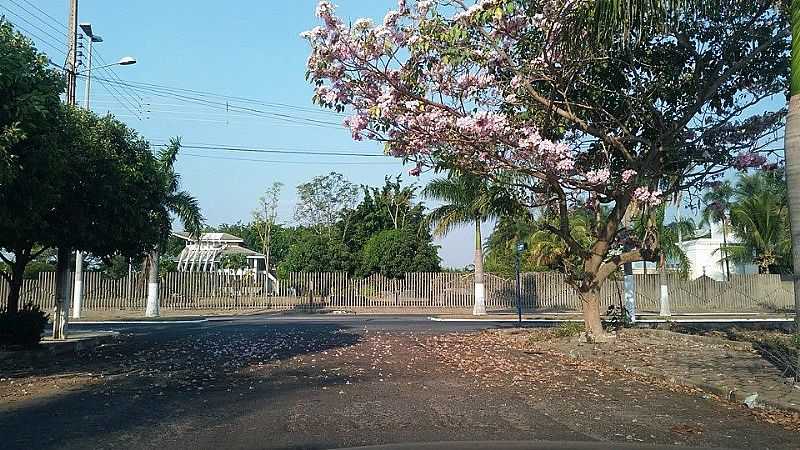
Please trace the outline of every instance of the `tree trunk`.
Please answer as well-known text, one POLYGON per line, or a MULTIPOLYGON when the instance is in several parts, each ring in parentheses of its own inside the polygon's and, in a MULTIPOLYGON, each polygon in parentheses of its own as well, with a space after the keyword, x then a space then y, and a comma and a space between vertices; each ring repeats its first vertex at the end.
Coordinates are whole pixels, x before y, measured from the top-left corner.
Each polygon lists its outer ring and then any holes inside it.
POLYGON ((76 255, 73 296, 72 311, 71 317, 78 320, 81 316, 81 310, 83 295, 83 253, 80 251, 76 251, 76 255))
POLYGON ((66 339, 67 335, 67 327, 69 315, 69 310, 70 272, 69 267, 71 251, 68 247, 58 247, 57 255, 55 297, 56 302, 54 312, 52 317, 53 325, 53 339, 60 340, 66 339))
POLYGON ((473 315, 486 315, 484 278, 483 263, 482 245, 481 230, 481 223, 480 219, 475 219, 475 243, 474 266, 474 285, 475 301, 473 309, 473 315))
POLYGON ((586 329, 586 336, 588 341, 597 342, 603 342, 608 336, 603 328, 600 312, 600 288, 590 288, 578 291, 582 301, 583 316, 586 329))
POLYGON ((30 260, 28 256, 23 252, 14 252, 14 264, 10 264, 11 268, 11 276, 8 285, 8 297, 6 297, 6 309, 13 314, 19 311, 19 294, 22 289, 22 281, 25 277, 25 268, 30 260))
MULTIPOLYGON (((784 152, 786 172, 791 231, 792 232, 793 278, 795 305, 795 331, 800 333, 800 0, 791 0, 789 15, 792 32, 792 39, 790 63, 790 97, 786 122, 784 142, 785 148, 784 152)), ((798 352, 796 364, 800 368, 800 352, 798 352)), ((795 379, 800 381, 800 371, 796 371, 795 379)))
POLYGON ((148 278, 146 312, 146 317, 157 317, 160 315, 159 294, 159 254, 157 250, 153 250, 149 256, 148 278))
POLYGON ((659 315, 663 317, 670 316, 671 314, 669 299, 669 291, 667 282, 666 265, 666 258, 662 251, 660 256, 659 265, 660 294, 660 311, 659 315))
POLYGON ((726 220, 723 214, 722 222, 723 244, 723 251, 725 267, 726 281, 730 281, 730 271, 728 257, 727 233, 726 228, 726 220))

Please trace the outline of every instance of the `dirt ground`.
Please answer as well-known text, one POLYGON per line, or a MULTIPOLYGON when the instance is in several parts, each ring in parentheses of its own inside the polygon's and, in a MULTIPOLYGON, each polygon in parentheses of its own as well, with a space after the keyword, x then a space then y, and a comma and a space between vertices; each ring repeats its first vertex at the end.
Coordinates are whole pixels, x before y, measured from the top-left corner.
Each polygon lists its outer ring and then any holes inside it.
POLYGON ((800 438, 791 420, 774 420, 737 404, 725 402, 696 390, 633 374, 595 360, 579 359, 531 347, 529 340, 507 332, 454 333, 442 334, 366 331, 324 325, 252 327, 222 323, 192 329, 184 334, 123 336, 120 342, 73 359, 64 359, 47 365, 20 367, 6 361, 0 368, 0 429, 4 448, 328 448, 396 442, 456 440, 594 440, 752 448, 799 448, 800 438))

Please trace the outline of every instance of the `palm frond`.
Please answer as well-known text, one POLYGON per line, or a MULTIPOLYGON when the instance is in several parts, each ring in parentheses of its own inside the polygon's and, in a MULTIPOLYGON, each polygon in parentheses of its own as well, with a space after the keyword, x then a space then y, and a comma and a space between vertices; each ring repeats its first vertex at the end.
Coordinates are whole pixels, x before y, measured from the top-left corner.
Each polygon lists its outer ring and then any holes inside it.
POLYGON ((203 229, 204 218, 201 212, 198 200, 186 191, 178 191, 168 197, 167 206, 169 211, 177 216, 183 224, 187 232, 194 236, 199 236, 203 229))

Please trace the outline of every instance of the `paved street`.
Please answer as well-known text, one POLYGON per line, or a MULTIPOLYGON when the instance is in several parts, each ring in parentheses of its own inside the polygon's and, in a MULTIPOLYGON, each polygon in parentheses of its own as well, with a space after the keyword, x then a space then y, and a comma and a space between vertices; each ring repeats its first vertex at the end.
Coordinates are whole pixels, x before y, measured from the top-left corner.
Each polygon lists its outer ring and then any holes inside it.
POLYGON ((245 317, 189 323, 79 325, 74 330, 116 330, 122 334, 119 342, 77 359, 61 359, 56 364, 3 362, 0 371, 0 432, 4 448, 150 448, 173 449, 206 448, 324 448, 397 442, 457 440, 532 440, 609 441, 727 447, 796 448, 798 435, 759 420, 746 411, 689 391, 668 390, 594 367, 546 355, 508 353, 502 349, 465 343, 459 336, 495 325, 491 323, 432 322, 422 317, 245 317), (523 376, 503 366, 511 358, 522 363, 530 373, 523 376), (489 366, 487 356, 503 354, 500 365, 489 366), (482 367, 496 376, 476 377, 471 374, 482 367))

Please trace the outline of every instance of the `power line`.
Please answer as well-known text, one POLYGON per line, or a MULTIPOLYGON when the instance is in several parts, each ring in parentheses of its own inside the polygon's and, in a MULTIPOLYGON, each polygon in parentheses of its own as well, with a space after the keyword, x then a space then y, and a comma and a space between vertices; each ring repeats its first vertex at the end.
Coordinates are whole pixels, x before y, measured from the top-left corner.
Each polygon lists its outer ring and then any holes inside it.
POLYGON ((55 50, 66 58, 67 54, 61 47, 54 45, 47 40, 42 38, 36 34, 10 20, 4 16, 1 16, 7 21, 13 25, 15 29, 20 30, 26 33, 30 39, 30 37, 35 38, 42 43, 55 50))
MULTIPOLYGON (((247 146, 223 144, 219 144, 199 142, 192 142, 182 141, 182 147, 186 147, 188 145, 210 147, 216 148, 222 145, 226 147, 251 148, 247 146)), ((309 151, 308 147, 300 146, 261 146, 260 149, 271 150, 280 150, 306 152, 309 151)), ((152 142, 164 143, 165 144, 170 142, 172 138, 151 137, 148 140, 152 142)), ((349 148, 343 148, 341 147, 333 148, 326 145, 326 148, 349 154, 356 153, 349 148)), ((384 155, 370 154, 374 156, 386 156, 384 155)), ((326 155, 330 155, 332 153, 325 153, 326 155)))
MULTIPOLYGON (((30 5, 37 9, 37 10, 57 23, 63 27, 60 29, 55 27, 50 23, 46 21, 40 16, 36 14, 31 12, 26 8, 18 3, 14 0, 8 0, 13 4, 30 15, 36 18, 43 24, 49 27, 53 30, 58 34, 65 33, 63 32, 67 31, 65 26, 34 5, 30 5)), ((30 3, 29 1, 25 3, 30 3)))
POLYGON ((116 99, 118 103, 122 106, 136 118, 139 120, 142 120, 142 116, 136 110, 135 112, 136 106, 132 109, 127 103, 127 102, 120 98, 115 95, 110 88, 110 87, 116 89, 112 86, 108 86, 105 82, 100 82, 100 84, 110 95, 116 99))
POLYGON ((290 122, 303 123, 314 126, 320 126, 339 129, 342 124, 305 117, 282 113, 235 105, 228 102, 221 102, 177 93, 172 91, 167 88, 153 88, 138 86, 127 82, 119 83, 113 80, 103 79, 105 81, 131 87, 131 88, 148 92, 152 95, 160 97, 172 98, 191 103, 198 103, 221 110, 245 113, 271 117, 281 120, 285 120, 290 122))
POLYGON ((57 42, 62 38, 54 36, 48 32, 19 14, 8 8, 6 6, 0 5, 0 9, 1 8, 7 11, 16 17, 17 17, 29 25, 33 27, 46 35, 57 42))
MULTIPOLYGON (((101 63, 102 70, 107 73, 111 75, 111 77, 119 81, 122 81, 117 74, 107 66, 109 65, 103 56, 102 53, 95 48, 93 48, 93 55, 97 57, 101 63)), ((138 103, 140 108, 143 107, 143 99, 136 92, 131 89, 127 88, 123 88, 123 91, 127 93, 134 101, 138 103), (137 95, 135 97, 130 93, 132 92, 137 95)))
POLYGON ((62 22, 57 19, 56 19, 50 15, 28 0, 21 0, 23 1, 44 15, 49 18, 55 23, 59 25, 65 31, 67 31, 67 27, 62 22))
POLYGON ((221 156, 205 155, 183 152, 178 155, 181 156, 185 156, 210 159, 234 161, 253 162, 276 164, 316 165, 368 165, 372 166, 383 165, 393 165, 398 162, 374 162, 322 161, 289 161, 269 160, 249 158, 237 158, 221 156))
MULTIPOLYGON (((356 153, 348 152, 325 152, 305 150, 282 150, 278 148, 254 148, 235 146, 211 144, 203 144, 187 145, 181 144, 182 148, 202 150, 215 150, 237 152, 276 154, 298 155, 321 156, 336 156, 359 157, 374 157, 385 158, 388 156, 381 154, 356 153)), ((155 147, 165 147, 170 144, 156 144, 155 147)))
POLYGON ((197 94, 202 96, 206 96, 236 100, 249 103, 259 104, 264 106, 273 107, 287 108, 315 113, 340 116, 345 116, 345 114, 336 112, 331 110, 325 110, 318 108, 313 108, 276 102, 268 102, 264 100, 221 94, 208 91, 174 87, 143 82, 122 80, 117 77, 120 82, 168 91, 176 91, 197 94))

